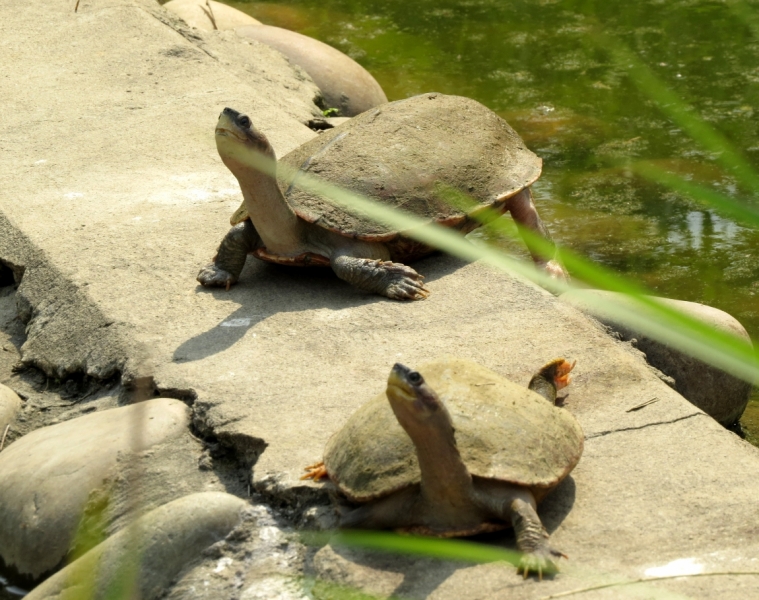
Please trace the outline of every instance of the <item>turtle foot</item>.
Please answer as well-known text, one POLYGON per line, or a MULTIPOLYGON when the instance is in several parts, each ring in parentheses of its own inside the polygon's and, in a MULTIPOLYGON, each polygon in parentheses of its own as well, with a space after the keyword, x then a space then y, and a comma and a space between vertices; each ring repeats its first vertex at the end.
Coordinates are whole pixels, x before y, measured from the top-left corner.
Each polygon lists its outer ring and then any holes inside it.
POLYGON ((387 261, 342 255, 335 258, 331 264, 338 277, 359 288, 386 296, 391 299, 400 300, 418 300, 425 299, 431 293, 423 285, 424 277, 411 268, 404 264, 387 261))
POLYGON ((576 360, 571 363, 564 359, 557 359, 558 364, 554 376, 554 380, 557 390, 563 389, 570 384, 572 378, 570 373, 576 365, 576 360))
POLYGON ((570 363, 569 361, 563 358, 556 358, 543 366, 538 372, 535 377, 541 377, 547 381, 552 381, 557 391, 566 387, 571 383, 572 379, 571 372, 574 368, 576 364, 576 360, 570 363))
POLYGON ((423 282, 424 277, 418 273, 412 268, 400 263, 388 262, 380 262, 381 265, 388 275, 389 281, 384 293, 388 298, 400 300, 419 300, 426 299, 430 293, 428 289, 424 287, 423 282))
POLYGON ((549 277, 558 281, 567 282, 570 280, 569 275, 563 266, 556 260, 550 260, 542 266, 543 269, 549 277))
POLYGON ((229 291, 230 286, 236 283, 237 279, 230 273, 218 267, 213 263, 208 265, 201 270, 196 278, 198 282, 207 287, 224 287, 229 291))
POLYGON ((536 574, 541 581, 544 574, 549 575, 553 575, 559 571, 556 560, 561 557, 568 558, 565 554, 552 548, 545 546, 532 552, 524 553, 521 558, 517 570, 517 574, 521 573, 525 579, 532 573, 536 574))
POLYGON ((328 478, 329 476, 323 461, 318 462, 305 468, 306 473, 300 477, 300 480, 312 479, 313 481, 317 482, 324 478, 328 478))

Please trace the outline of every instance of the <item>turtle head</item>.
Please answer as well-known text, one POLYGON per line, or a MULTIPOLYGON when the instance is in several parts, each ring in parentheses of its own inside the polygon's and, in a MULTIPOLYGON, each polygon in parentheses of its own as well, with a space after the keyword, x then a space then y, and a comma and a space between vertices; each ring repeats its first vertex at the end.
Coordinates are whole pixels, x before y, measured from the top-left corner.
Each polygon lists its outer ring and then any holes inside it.
POLYGON ((450 420, 445 407, 434 391, 425 381, 422 374, 396 362, 389 375, 386 393, 392 408, 400 424, 408 431, 410 427, 415 428, 421 425, 431 424, 439 419, 450 420))
POLYGON ((231 168, 229 161, 250 165, 251 158, 263 156, 274 159, 275 155, 272 147, 265 135, 256 129, 248 116, 230 108, 225 108, 220 115, 215 130, 215 138, 218 151, 223 161, 231 168))

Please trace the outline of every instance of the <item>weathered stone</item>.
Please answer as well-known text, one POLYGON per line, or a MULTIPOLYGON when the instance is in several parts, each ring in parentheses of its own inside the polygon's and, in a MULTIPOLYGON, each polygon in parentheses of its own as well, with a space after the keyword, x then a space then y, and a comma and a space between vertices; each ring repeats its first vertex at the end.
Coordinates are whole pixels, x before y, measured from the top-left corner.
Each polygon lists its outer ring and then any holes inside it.
POLYGON ((314 597, 307 590, 302 579, 275 575, 263 577, 249 585, 241 594, 240 600, 309 600, 314 597))
POLYGON ((117 475, 114 471, 120 456, 142 452, 185 433, 189 420, 189 409, 180 401, 169 399, 157 399, 126 407, 98 412, 32 432, 14 442, 0 454, 0 558, 20 572, 35 577, 57 566, 70 550, 85 506, 93 493, 102 488, 108 479, 117 475))
POLYGON ((236 33, 245 39, 254 40, 275 48, 308 73, 322 92, 325 108, 338 108, 341 116, 351 117, 374 107, 387 102, 387 97, 379 84, 369 72, 352 59, 338 50, 316 39, 291 31, 273 26, 261 25, 236 28, 236 33))
MULTIPOLYGON (((739 419, 747 404, 752 390, 752 384, 669 346, 621 324, 588 303, 594 298, 604 298, 618 305, 629 302, 623 294, 598 290, 574 290, 560 296, 563 300, 588 313, 616 331, 626 340, 636 339, 635 346, 645 354, 648 362, 675 381, 676 390, 692 403, 724 425, 731 425, 739 419)), ((750 342, 750 337, 742 325, 733 317, 724 311, 702 304, 666 298, 656 298, 661 302, 716 329, 735 335, 750 342)))
POLYGON ((134 587, 131 596, 146 600, 152 600, 163 597, 175 576, 195 560, 199 560, 204 549, 228 535, 241 521, 241 512, 248 503, 234 496, 218 492, 208 492, 185 496, 150 512, 100 544, 34 589, 26 598, 30 600, 79 600, 86 597, 95 600, 113 597, 114 590, 134 587))
POLYGON ((272 510, 264 505, 251 505, 243 511, 241 524, 224 540, 207 549, 203 554, 203 559, 184 572, 166 596, 166 600, 215 600, 223 598, 237 598, 252 600, 286 600, 307 598, 301 574, 304 549, 296 534, 274 517, 272 510))
MULTIPOLYGON (((22 359, 61 379, 83 371, 96 378, 108 378, 121 371, 129 380, 149 374, 149 351, 130 344, 133 336, 85 297, 107 279, 104 274, 124 274, 129 265, 144 265, 141 276, 121 279, 127 290, 148 289, 187 272, 192 290, 197 266, 209 260, 240 201, 238 183, 218 158, 213 133, 217 116, 226 104, 250 112, 267 125, 267 136, 280 156, 316 135, 305 123, 321 113, 312 102, 319 92, 315 84, 280 53, 264 45, 243 43, 234 32, 204 32, 192 29, 153 0, 84 0, 76 13, 68 7, 48 0, 27 4, 14 0, 2 3, 5 42, 15 49, 13 75, 6 69, 8 83, 18 77, 29 85, 0 85, 0 94, 10 117, 2 123, 4 139, 20 148, 24 176, 2 179, 0 257, 26 270, 17 297, 23 321, 30 321, 22 359), (18 231, 10 222, 52 205, 75 220, 52 253, 63 261, 51 266, 45 250, 35 247, 36 233, 18 231), (56 98, 47 115, 60 126, 39 129, 31 138, 22 133, 25 107, 37 105, 42 98, 56 98), (187 234, 196 240, 183 260, 171 259, 172 267, 158 269, 153 257, 168 257, 185 244, 187 234), (115 254, 103 255, 101 244, 108 239, 122 247, 115 254), (68 281, 60 276, 75 265, 66 256, 85 269, 68 281), (74 115, 86 120, 88 127, 61 125, 74 115), (57 177, 60 187, 39 186, 36 180, 57 177), (43 324, 54 345, 38 343, 43 324), (73 64, 79 65, 72 77, 51 77, 51 73, 69 72, 73 64), (140 243, 125 242, 132 233, 139 233, 140 243), (174 236, 165 226, 172 222, 179 227, 174 236), (54 154, 51 149, 66 146, 67 152, 54 154), (71 249, 90 258, 72 257, 71 249)), ((158 292, 141 304, 140 314, 150 315, 155 305, 176 301, 158 292)), ((124 307, 134 308, 128 293, 110 286, 107 294, 124 307)), ((5 162, 1 174, 14 172, 5 162)), ((152 333, 162 338, 161 327, 152 333)))
POLYGON ((3 384, 0 384, 0 441, 2 438, 7 426, 11 423, 21 406, 21 400, 15 392, 3 384))
POLYGON ((251 25, 261 25, 259 21, 243 12, 214 0, 171 0, 162 6, 171 11, 191 26, 205 31, 232 29, 242 26, 251 25))

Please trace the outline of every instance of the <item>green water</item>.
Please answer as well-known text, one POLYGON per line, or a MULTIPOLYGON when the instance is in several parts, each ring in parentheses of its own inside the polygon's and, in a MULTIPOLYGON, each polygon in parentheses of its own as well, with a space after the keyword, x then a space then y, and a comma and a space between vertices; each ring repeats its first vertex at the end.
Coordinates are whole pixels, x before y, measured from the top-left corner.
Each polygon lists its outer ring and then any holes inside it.
MULTIPOLYGON (((613 58, 605 34, 633 51, 671 91, 694 109, 694 114, 721 132, 754 167, 759 169, 756 110, 759 97, 759 3, 719 2, 700 0, 582 0, 414 0, 294 0, 286 4, 227 2, 268 24, 288 28, 330 43, 362 64, 376 77, 392 101, 431 90, 475 98, 506 118, 544 162, 544 175, 533 187, 540 212, 558 242, 643 283, 659 295, 709 304, 737 316, 753 337, 759 340, 759 232, 740 225, 670 189, 642 180, 623 166, 626 161, 650 160, 670 171, 737 198, 751 197, 711 152, 671 122, 656 99, 629 78, 627 65, 613 58)), ((755 443, 759 438, 759 398, 751 402, 742 422, 755 443)))

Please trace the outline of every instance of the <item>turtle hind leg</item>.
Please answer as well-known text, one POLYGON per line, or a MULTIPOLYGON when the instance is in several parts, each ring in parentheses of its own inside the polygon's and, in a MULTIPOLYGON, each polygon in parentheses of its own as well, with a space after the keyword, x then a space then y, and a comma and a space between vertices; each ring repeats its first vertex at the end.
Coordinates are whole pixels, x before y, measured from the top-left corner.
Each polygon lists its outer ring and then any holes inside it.
POLYGON ((378 259, 360 258, 347 255, 339 255, 331 260, 331 266, 338 277, 358 288, 385 296, 392 299, 403 300, 417 300, 424 299, 430 294, 423 284, 423 276, 410 267, 402 264, 378 259))
POLYGON ((562 281, 569 281, 569 275, 558 260, 555 245, 545 225, 541 219, 534 204, 529 187, 508 200, 505 210, 509 211, 515 223, 519 226, 519 230, 536 266, 543 269, 550 277, 562 281), (533 241, 535 237, 544 239, 544 244, 537 244, 533 241))
POLYGON ((248 254, 256 248, 260 241, 260 237, 250 220, 246 220, 230 229, 223 239, 211 264, 207 265, 198 274, 197 281, 205 286, 229 288, 232 284, 236 283, 243 268, 248 254))

